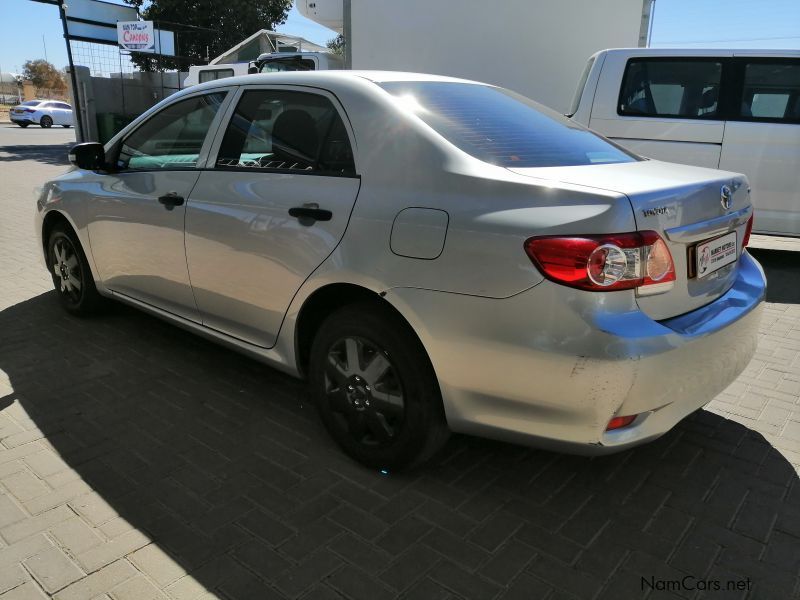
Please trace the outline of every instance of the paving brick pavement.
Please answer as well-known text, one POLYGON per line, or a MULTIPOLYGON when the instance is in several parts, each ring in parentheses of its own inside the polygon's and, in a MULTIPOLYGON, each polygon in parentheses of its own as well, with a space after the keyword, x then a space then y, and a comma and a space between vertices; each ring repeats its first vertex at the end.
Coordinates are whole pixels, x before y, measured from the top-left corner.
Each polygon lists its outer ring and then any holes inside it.
POLYGON ((85 321, 64 315, 53 297, 32 236, 32 187, 59 171, 65 132, 9 131, 0 124, 0 267, 5 283, 0 294, 0 599, 54 598, 61 600, 193 599, 464 598, 799 598, 800 570, 800 292, 791 290, 798 266, 772 250, 756 250, 776 284, 763 323, 758 355, 742 377, 708 406, 650 445, 612 456, 589 460, 457 435, 429 466, 411 474, 382 476, 353 464, 334 447, 308 405, 302 385, 286 376, 122 305, 97 318, 85 321), (698 580, 750 580, 750 591, 649 590, 643 582, 673 581, 688 576, 698 580))

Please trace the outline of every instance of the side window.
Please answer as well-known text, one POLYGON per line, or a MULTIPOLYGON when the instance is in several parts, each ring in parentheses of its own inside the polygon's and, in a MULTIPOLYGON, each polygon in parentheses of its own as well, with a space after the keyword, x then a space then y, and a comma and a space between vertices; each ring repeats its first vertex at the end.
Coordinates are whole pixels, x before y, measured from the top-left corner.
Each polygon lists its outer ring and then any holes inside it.
POLYGON ((135 130, 123 141, 117 162, 118 169, 163 169, 192 168, 196 167, 202 145, 212 122, 226 94, 224 91, 191 98, 173 103, 151 117, 135 130))
POLYGON ((634 116, 713 119, 717 117, 719 93, 722 70, 722 62, 715 59, 706 60, 656 59, 633 59, 628 61, 623 79, 618 106, 618 114, 625 116, 634 116))
POLYGON ((230 77, 234 75, 233 69, 217 69, 215 70, 203 70, 199 72, 199 83, 202 83, 219 79, 230 77))
POLYGON ((795 122, 800 122, 800 61, 794 61, 777 61, 771 62, 759 61, 749 62, 744 65, 743 89, 742 100, 737 117, 746 120, 761 120, 795 122))
POLYGON ((217 167, 230 168, 296 170, 322 172, 336 174, 351 175, 355 173, 352 152, 346 129, 336 109, 328 99, 316 94, 301 92, 269 90, 252 90, 244 93, 229 124, 220 147, 216 163, 217 167))
POLYGON ((54 105, 58 108, 67 110, 71 110, 71 106, 65 103, 63 103, 59 102, 61 103, 57 103, 54 105))

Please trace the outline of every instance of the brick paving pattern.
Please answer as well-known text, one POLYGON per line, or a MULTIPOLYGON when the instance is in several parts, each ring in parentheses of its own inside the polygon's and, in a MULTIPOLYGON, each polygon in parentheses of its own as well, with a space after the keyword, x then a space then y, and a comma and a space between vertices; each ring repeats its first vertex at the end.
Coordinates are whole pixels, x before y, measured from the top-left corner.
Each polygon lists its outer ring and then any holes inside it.
POLYGON ((430 465, 410 475, 382 475, 352 464, 330 441, 307 402, 302 383, 138 312, 119 306, 100 317, 84 321, 66 316, 56 304, 32 234, 32 188, 60 171, 71 131, 0 129, 0 269, 5 283, 0 294, 0 599, 13 600, 53 597, 58 600, 240 599, 525 598, 799 598, 800 586, 800 292, 792 282, 799 265, 768 249, 754 250, 777 285, 765 315, 758 354, 744 374, 707 407, 652 444, 614 456, 592 459, 556 454, 457 435, 430 465), (751 580, 750 591, 650 590, 641 580, 672 581, 690 575, 697 580, 751 580))

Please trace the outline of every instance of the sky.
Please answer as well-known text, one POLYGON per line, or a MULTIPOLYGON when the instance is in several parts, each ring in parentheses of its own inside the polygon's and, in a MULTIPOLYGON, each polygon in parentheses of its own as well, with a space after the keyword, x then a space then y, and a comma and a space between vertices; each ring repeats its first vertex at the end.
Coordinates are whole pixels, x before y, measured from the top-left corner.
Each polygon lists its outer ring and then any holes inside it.
MULTIPOLYGON (((678 46, 699 47, 786 48, 800 49, 800 0, 656 0, 652 29, 651 45, 658 47, 678 46)), ((56 7, 27 0, 2 0, 2 18, 0 22, 0 70, 18 72, 26 60, 46 57, 59 68, 68 64, 60 21, 56 7)), ((301 36, 323 45, 336 34, 305 18, 293 8, 286 23, 277 29, 282 32, 301 36)))

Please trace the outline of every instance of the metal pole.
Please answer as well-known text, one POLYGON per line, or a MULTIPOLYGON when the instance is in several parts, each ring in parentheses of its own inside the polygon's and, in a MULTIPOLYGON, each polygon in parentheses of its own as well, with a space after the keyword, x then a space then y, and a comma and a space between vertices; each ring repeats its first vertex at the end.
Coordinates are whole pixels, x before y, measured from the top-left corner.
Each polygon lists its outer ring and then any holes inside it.
POLYGON ((66 44, 71 82, 73 92, 74 112, 80 141, 86 141, 86 133, 81 112, 79 93, 71 49, 69 34, 64 5, 64 0, 58 0, 58 5, 62 23, 63 33, 66 44))
POLYGON ((651 47, 652 41, 652 35, 654 19, 656 4, 656 0, 652 0, 651 5, 649 24, 648 34, 647 39, 647 47, 651 47))
POLYGON ((353 69, 352 58, 352 33, 352 7, 351 0, 343 0, 343 35, 345 44, 344 61, 346 69, 353 69))

